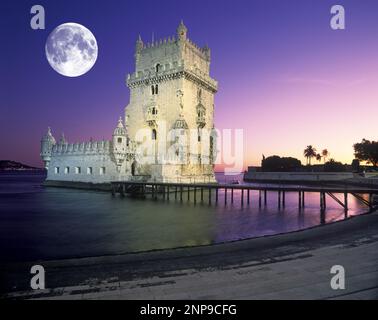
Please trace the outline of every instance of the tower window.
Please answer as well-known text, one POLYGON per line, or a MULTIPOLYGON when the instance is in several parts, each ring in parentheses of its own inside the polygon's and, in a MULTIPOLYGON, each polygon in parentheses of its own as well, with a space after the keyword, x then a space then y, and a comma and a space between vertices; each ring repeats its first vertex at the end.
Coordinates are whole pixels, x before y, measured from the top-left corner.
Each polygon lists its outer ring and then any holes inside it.
POLYGON ((161 65, 159 64, 157 64, 156 67, 156 72, 158 73, 160 70, 161 65))
POLYGON ((55 174, 59 174, 59 170, 60 168, 59 167, 55 167, 55 171, 54 169, 55 174))
POLYGON ((152 85, 151 87, 151 91, 152 95, 158 94, 158 85, 152 85))
POLYGON ((100 167, 100 175, 104 175, 106 172, 106 168, 104 167, 100 167))
POLYGON ((152 132, 152 140, 156 140, 157 136, 157 134, 156 129, 153 129, 152 132))
POLYGON ((69 167, 65 167, 65 174, 69 174, 70 172, 70 168, 69 167))
POLYGON ((122 138, 119 137, 117 140, 118 143, 122 143, 122 138))
POLYGON ((92 175, 93 171, 92 167, 88 167, 87 169, 87 173, 88 175, 92 175))
POLYGON ((81 174, 81 167, 75 167, 75 174, 81 174))

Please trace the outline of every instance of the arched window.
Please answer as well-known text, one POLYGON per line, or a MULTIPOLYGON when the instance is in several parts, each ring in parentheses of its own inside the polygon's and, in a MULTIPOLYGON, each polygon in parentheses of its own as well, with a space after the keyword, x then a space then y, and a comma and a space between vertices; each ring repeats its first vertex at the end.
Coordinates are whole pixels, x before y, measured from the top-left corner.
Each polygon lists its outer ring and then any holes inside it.
POLYGON ((153 129, 152 132, 152 140, 156 140, 157 134, 156 129, 153 129))
POLYGON ((137 162, 135 161, 134 160, 131 166, 131 171, 133 177, 134 175, 135 177, 136 173, 137 162))
POLYGON ((161 65, 159 64, 157 64, 156 67, 156 72, 158 73, 160 70, 161 65))
POLYGON ((158 85, 156 85, 155 88, 155 94, 158 94, 158 85))
POLYGON ((152 84, 151 89, 152 95, 156 94, 155 93, 155 89, 153 85, 152 84))

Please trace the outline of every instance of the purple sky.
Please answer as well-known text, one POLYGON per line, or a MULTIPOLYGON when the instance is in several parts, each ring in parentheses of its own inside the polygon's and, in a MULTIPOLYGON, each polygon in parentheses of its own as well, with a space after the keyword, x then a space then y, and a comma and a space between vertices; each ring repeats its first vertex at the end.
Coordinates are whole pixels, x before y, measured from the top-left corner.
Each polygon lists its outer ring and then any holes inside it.
POLYGON ((145 41, 150 41, 153 32, 155 39, 173 35, 181 17, 189 30, 188 37, 201 46, 208 44, 212 51, 211 75, 219 81, 219 91, 216 96, 215 122, 218 128, 243 128, 245 132, 245 165, 259 165, 262 154, 294 155, 303 161, 303 150, 309 143, 320 149, 327 148, 336 160, 350 163, 353 158, 353 144, 364 138, 378 140, 378 2, 373 0, 327 1, 312 0, 178 1, 69 1, 37 1, 46 9, 46 29, 35 31, 30 28, 30 9, 35 1, 16 1, 4 0, 1 6, 0 35, 2 39, 0 66, 0 159, 11 159, 40 167, 39 150, 40 137, 50 125, 56 138, 63 131, 69 141, 109 138, 119 117, 128 103, 129 93, 125 83, 126 74, 134 70, 134 45, 139 32, 145 41), (62 77, 50 67, 44 53, 45 42, 50 32, 57 26, 66 22, 75 22, 85 25, 96 36, 99 48, 99 56, 96 64, 90 72, 78 78, 62 77), (333 4, 343 4, 346 11, 346 30, 334 31, 329 27, 330 9, 333 4))

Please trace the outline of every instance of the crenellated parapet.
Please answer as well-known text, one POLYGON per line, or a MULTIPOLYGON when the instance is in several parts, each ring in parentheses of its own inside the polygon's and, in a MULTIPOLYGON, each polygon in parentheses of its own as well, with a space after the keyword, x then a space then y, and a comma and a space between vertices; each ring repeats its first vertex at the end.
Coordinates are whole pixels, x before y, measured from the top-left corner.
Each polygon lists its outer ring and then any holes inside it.
POLYGON ((185 50, 189 50, 205 59, 209 60, 210 56, 210 49, 206 46, 202 47, 198 46, 195 42, 188 38, 182 41, 182 43, 177 39, 173 35, 172 37, 164 38, 153 42, 143 43, 139 38, 136 47, 136 54, 151 54, 155 51, 159 49, 173 49, 180 50, 179 45, 181 45, 181 48, 185 50))
POLYGON ((67 143, 69 142, 63 143, 59 143, 53 146, 52 151, 52 155, 56 156, 59 155, 73 155, 96 154, 109 154, 111 149, 112 142, 107 140, 103 140, 97 141, 90 140, 85 142, 67 143))
POLYGON ((168 45, 176 45, 177 43, 177 41, 175 37, 173 36, 169 36, 168 38, 160 39, 156 41, 152 42, 143 43, 143 45, 139 47, 139 49, 140 53, 144 52, 152 52, 150 51, 154 49, 152 48, 159 48, 163 46, 165 47, 168 45))

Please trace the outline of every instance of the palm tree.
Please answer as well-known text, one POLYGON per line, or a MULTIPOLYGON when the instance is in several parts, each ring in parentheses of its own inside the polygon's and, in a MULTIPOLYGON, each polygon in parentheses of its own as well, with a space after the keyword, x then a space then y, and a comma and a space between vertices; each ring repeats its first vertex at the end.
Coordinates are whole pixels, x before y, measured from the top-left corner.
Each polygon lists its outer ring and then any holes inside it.
POLYGON ((328 150, 327 149, 324 149, 322 150, 322 154, 324 161, 325 164, 327 158, 328 158, 330 154, 328 150))
POLYGON ((316 150, 312 145, 309 145, 304 151, 304 156, 305 156, 307 160, 307 164, 310 165, 311 165, 311 159, 317 155, 316 150))
POLYGON ((319 163, 321 161, 322 157, 322 155, 318 153, 317 155, 316 153, 316 159, 319 163))

